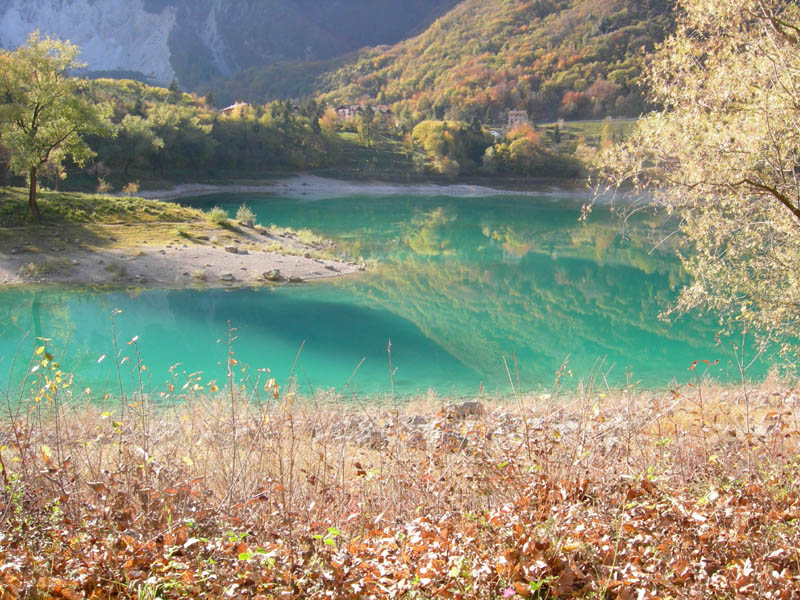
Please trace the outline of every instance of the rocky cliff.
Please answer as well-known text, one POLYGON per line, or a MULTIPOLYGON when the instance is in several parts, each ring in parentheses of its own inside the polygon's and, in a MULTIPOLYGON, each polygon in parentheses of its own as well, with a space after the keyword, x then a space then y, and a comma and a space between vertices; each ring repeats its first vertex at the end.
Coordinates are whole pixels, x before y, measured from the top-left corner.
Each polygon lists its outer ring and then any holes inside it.
POLYGON ((67 39, 81 47, 81 59, 88 64, 90 70, 107 71, 125 70, 137 72, 158 82, 169 82, 176 73, 170 61, 169 38, 176 24, 176 8, 168 5, 158 12, 144 11, 144 0, 104 0, 100 2, 92 0, 0 0, 0 47, 14 48, 23 43, 32 30, 38 29, 43 33, 67 39))
POLYGON ((143 76, 163 85, 175 77, 185 87, 191 89, 212 78, 253 66, 285 61, 305 61, 331 58, 368 46, 394 43, 419 30, 453 4, 453 0, 264 0, 256 2, 245 0, 0 0, 0 47, 14 48, 23 42, 32 30, 68 39, 81 47, 83 60, 91 71, 143 76))

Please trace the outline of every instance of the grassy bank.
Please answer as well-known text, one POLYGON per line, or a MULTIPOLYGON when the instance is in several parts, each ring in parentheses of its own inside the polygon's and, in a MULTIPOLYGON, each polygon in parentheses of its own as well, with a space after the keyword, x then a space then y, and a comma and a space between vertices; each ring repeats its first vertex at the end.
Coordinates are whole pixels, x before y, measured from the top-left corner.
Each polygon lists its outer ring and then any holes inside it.
MULTIPOLYGON (((169 223, 199 221, 205 220, 205 214, 198 210, 182 207, 177 204, 133 197, 123 197, 75 192, 59 192, 43 190, 38 193, 38 201, 44 224, 126 224, 164 222, 169 223)), ((0 227, 11 227, 31 224, 31 220, 26 189, 9 187, 0 190, 0 227)))
POLYGON ((332 243, 305 229, 296 231, 273 226, 265 227, 252 222, 253 215, 245 206, 240 207, 235 217, 214 206, 206 212, 163 201, 72 192, 41 192, 40 197, 42 224, 31 223, 25 189, 7 187, 0 196, 0 283, 53 282, 57 283, 158 285, 168 287, 182 287, 199 283, 206 285, 228 285, 235 280, 239 285, 260 285, 268 282, 321 277, 334 271, 319 273, 319 265, 329 264, 340 274, 356 270, 355 264, 341 264, 334 259, 332 243), (283 276, 276 273, 268 280, 265 275, 283 262, 283 276), (286 256, 297 260, 284 262, 286 256))
POLYGON ((122 197, 74 192, 40 191, 38 200, 42 216, 42 224, 32 222, 27 200, 27 190, 20 188, 4 188, 0 193, 0 252, 10 255, 25 256, 29 271, 47 273, 64 269, 65 252, 97 251, 110 249, 126 251, 144 244, 153 245, 176 243, 200 235, 232 236, 233 232, 211 222, 206 214, 199 210, 181 207, 177 204, 132 197, 122 197))
POLYGON ((0 439, 3 490, 0 494, 0 598, 9 598, 587 598, 795 598, 800 591, 800 476, 798 394, 790 385, 774 383, 751 389, 727 389, 704 383, 665 393, 597 392, 583 388, 568 397, 535 396, 452 404, 442 398, 424 397, 398 407, 323 396, 303 400, 267 381, 194 392, 190 385, 165 395, 155 407, 146 396, 135 394, 123 400, 88 398, 42 353, 21 398, 7 399, 0 439))

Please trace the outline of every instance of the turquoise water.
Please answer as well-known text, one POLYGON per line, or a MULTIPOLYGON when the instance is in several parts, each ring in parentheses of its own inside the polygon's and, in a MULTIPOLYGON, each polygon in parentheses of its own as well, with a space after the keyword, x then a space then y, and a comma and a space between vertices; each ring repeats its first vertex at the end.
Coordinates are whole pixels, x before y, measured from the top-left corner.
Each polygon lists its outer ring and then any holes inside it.
POLYGON ((377 261, 378 266, 363 275, 312 284, 243 290, 205 290, 89 291, 65 288, 14 289, 0 292, 0 382, 13 387, 25 370, 37 337, 49 338, 66 371, 76 372, 78 386, 91 386, 94 392, 119 390, 113 360, 98 358, 112 356, 111 312, 120 309, 113 322, 119 346, 132 359, 122 365, 124 387, 139 385, 131 365, 137 348, 145 366, 145 387, 160 391, 167 380, 181 385, 189 379, 205 384, 224 381, 228 321, 235 330, 233 346, 243 378, 274 377, 283 384, 293 375, 301 392, 319 388, 351 389, 366 395, 390 392, 389 341, 395 390, 403 394, 434 389, 441 394, 510 391, 509 376, 525 390, 550 388, 560 367, 565 364, 563 383, 574 385, 595 375, 615 386, 630 381, 658 388, 695 376, 687 370, 694 360, 721 360, 712 372, 721 377, 732 368, 724 350, 714 344, 714 320, 685 317, 672 324, 657 319, 684 279, 680 268, 668 250, 651 252, 663 226, 656 217, 642 217, 622 231, 619 222, 597 209, 587 224, 578 222, 580 202, 566 198, 509 196, 459 198, 441 197, 367 196, 314 200, 251 195, 221 195, 185 201, 200 208, 221 205, 232 213, 245 201, 261 223, 311 229, 336 241, 338 250, 357 260, 377 261), (136 346, 126 343, 137 335, 136 346))

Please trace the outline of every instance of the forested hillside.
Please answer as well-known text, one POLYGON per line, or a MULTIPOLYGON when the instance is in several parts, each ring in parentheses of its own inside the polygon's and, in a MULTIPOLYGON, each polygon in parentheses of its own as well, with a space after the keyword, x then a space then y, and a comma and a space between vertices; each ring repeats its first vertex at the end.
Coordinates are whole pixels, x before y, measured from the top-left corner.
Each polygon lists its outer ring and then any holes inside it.
MULTIPOLYGON (((315 61, 277 63, 243 70, 196 95, 183 93, 174 81, 169 90, 125 80, 98 79, 91 83, 90 92, 97 103, 111 102, 118 137, 90 139, 98 164, 86 186, 102 185, 104 179, 120 187, 129 181, 210 177, 232 172, 239 176, 264 172, 335 168, 359 176, 410 177, 409 173, 451 179, 463 175, 573 178, 580 175, 580 164, 600 141, 610 142, 619 132, 606 123, 598 140, 590 140, 588 130, 572 135, 562 125, 536 129, 526 126, 508 131, 504 137, 492 137, 486 125, 504 122, 510 109, 524 109, 535 122, 557 118, 586 119, 637 115, 646 110, 640 85, 642 67, 648 54, 673 28, 670 0, 463 0, 417 36, 392 46, 367 47, 354 54, 315 61), (374 110, 348 118, 332 109, 342 103, 391 106, 376 119, 374 110), (233 100, 249 101, 232 112, 218 110, 233 100)), ((182 0, 149 0, 140 9, 151 16, 172 11, 185 21, 189 5, 182 0)), ((300 2, 289 11, 296 16, 302 3, 314 23, 340 5, 332 1, 315 7, 300 2)), ((341 4, 365 9, 349 26, 365 30, 371 22, 362 1, 341 4)), ((40 177, 58 187, 57 169, 50 174, 46 164, 40 177)), ((0 153, 0 173, 8 179, 8 160, 0 153)), ((231 23, 246 16, 241 10, 225 13, 231 23)), ((408 6, 420 18, 424 2, 416 1, 408 6)), ((443 10, 450 0, 438 0, 427 11, 443 10)), ((267 18, 251 7, 252 25, 267 18)), ((220 10, 230 0, 204 0, 220 10)), ((233 39, 216 23, 218 39, 233 39)), ((6 12, 18 4, 6 1, 6 12)), ((294 24, 281 34, 290 37, 294 24)), ((191 44, 181 46, 191 54, 191 44)), ((51 5, 37 5, 39 12, 51 5)))
POLYGON ((672 28, 671 0, 410 0, 400 3, 390 0, 266 0, 254 4, 238 0, 110 0, 103 2, 61 0, 0 0, 0 48, 16 48, 34 30, 79 44, 90 75, 131 78, 166 85, 174 78, 182 88, 205 94, 211 91, 220 106, 239 100, 261 104, 276 99, 295 99, 321 95, 330 104, 370 101, 389 105, 411 125, 428 118, 491 121, 503 118, 507 109, 524 108, 536 119, 556 117, 583 118, 638 115, 644 107, 638 84, 642 59, 672 28))
POLYGON ((645 107, 638 83, 643 58, 672 29, 672 12, 669 0, 511 0, 492 2, 465 0, 420 35, 392 46, 363 50, 351 63, 320 77, 318 84, 329 104, 371 100, 392 105, 396 113, 412 122, 425 118, 468 120, 475 116, 486 122, 500 118, 508 109, 525 109, 535 118, 582 118, 638 115, 645 107))
POLYGON ((118 129, 115 138, 90 137, 88 141, 97 154, 95 165, 88 170, 95 179, 113 182, 118 186, 128 181, 141 178, 211 177, 234 171, 240 174, 268 171, 303 170, 327 165, 332 153, 329 145, 334 141, 325 137, 318 124, 319 109, 313 101, 294 107, 282 100, 264 105, 243 105, 223 115, 197 95, 149 86, 138 81, 102 79, 90 82, 89 93, 96 103, 110 103, 113 111, 111 120, 118 129))

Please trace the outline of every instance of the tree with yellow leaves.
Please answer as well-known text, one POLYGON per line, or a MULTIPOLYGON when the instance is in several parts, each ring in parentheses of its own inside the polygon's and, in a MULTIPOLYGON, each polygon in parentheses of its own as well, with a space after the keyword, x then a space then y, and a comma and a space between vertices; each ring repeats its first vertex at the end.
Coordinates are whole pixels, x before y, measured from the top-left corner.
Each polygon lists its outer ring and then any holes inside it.
POLYGON ((62 162, 69 155, 76 164, 82 164, 94 154, 81 136, 89 134, 108 135, 114 131, 105 111, 92 102, 85 93, 83 81, 74 77, 73 72, 83 66, 77 59, 78 48, 70 43, 42 36, 34 31, 28 38, 26 44, 14 51, 0 51, 0 135, 4 145, 10 150, 10 167, 15 172, 27 176, 29 185, 29 203, 32 215, 37 221, 41 220, 37 199, 37 180, 40 169, 48 163, 63 177, 62 162))
POLYGON ((800 334, 800 7, 789 0, 680 0, 678 30, 657 50, 646 79, 651 98, 663 108, 642 118, 630 138, 600 154, 596 164, 601 179, 679 217, 682 245, 680 256, 693 281, 682 290, 675 309, 685 311, 706 306, 716 311, 726 332, 758 331, 761 341, 781 340, 785 351, 800 334))

